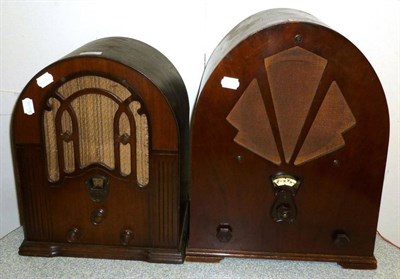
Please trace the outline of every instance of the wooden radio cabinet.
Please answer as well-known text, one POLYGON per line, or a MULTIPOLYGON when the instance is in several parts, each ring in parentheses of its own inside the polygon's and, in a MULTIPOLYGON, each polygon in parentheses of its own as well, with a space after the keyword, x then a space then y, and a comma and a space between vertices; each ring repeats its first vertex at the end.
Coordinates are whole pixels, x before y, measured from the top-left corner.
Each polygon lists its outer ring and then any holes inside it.
POLYGON ((292 9, 274 9, 253 15, 239 24, 223 39, 209 59, 203 75, 191 123, 190 233, 186 258, 193 260, 217 261, 225 256, 326 261, 336 262, 346 268, 376 268, 376 260, 373 254, 389 137, 389 117, 384 93, 376 73, 363 55, 351 42, 310 15, 292 9))
POLYGON ((100 39, 87 44, 42 70, 27 84, 16 104, 12 121, 12 135, 16 174, 22 211, 25 238, 18 252, 22 255, 43 256, 76 256, 144 260, 154 262, 180 263, 184 260, 188 219, 187 194, 188 172, 188 120, 189 109, 187 93, 181 77, 168 59, 155 49, 139 41, 126 38, 114 37, 100 39))

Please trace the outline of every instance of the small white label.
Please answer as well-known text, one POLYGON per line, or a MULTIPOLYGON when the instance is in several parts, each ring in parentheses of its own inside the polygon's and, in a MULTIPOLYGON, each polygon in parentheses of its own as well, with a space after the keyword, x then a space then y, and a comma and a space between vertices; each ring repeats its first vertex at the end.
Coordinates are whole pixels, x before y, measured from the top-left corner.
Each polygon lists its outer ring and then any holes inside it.
POLYGON ((98 51, 89 51, 85 52, 82 52, 78 55, 102 55, 102 52, 98 51))
POLYGON ((54 81, 53 77, 50 73, 46 72, 38 78, 36 80, 39 87, 44 88, 48 85, 54 81))
POLYGON ((26 98, 22 100, 22 104, 24 113, 28 115, 31 115, 35 113, 34 108, 34 107, 32 99, 28 98, 26 98))
POLYGON ((224 76, 222 80, 221 81, 221 86, 224 88, 235 90, 239 87, 240 84, 239 79, 230 77, 224 76))

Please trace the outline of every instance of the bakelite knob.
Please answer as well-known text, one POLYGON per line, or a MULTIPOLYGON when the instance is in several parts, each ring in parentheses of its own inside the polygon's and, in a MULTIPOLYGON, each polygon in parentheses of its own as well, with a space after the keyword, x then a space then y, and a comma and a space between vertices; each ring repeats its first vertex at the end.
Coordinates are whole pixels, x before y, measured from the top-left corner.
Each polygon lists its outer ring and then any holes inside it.
POLYGON ((348 237, 346 233, 342 232, 335 232, 333 236, 333 244, 338 248, 342 248, 348 246, 350 242, 350 238, 348 237))
POLYGON ((101 223, 105 218, 105 210, 101 208, 93 211, 91 215, 91 222, 95 225, 97 225, 101 223))
POLYGON ((280 219, 285 220, 289 220, 287 219, 291 218, 291 209, 290 205, 285 203, 286 204, 282 204, 277 207, 277 214, 279 218, 280 219))
POLYGON ((221 242, 225 242, 225 243, 230 241, 232 237, 232 229, 230 225, 228 224, 220 224, 217 228, 217 232, 216 236, 219 241, 221 242))
POLYGON ((121 245, 125 245, 124 246, 128 245, 131 240, 133 239, 133 232, 131 230, 127 229, 124 230, 123 229, 120 235, 120 241, 121 245))
POLYGON ((71 228, 67 233, 66 239, 68 241, 66 242, 73 243, 78 241, 80 237, 80 233, 79 229, 74 227, 75 228, 71 228))

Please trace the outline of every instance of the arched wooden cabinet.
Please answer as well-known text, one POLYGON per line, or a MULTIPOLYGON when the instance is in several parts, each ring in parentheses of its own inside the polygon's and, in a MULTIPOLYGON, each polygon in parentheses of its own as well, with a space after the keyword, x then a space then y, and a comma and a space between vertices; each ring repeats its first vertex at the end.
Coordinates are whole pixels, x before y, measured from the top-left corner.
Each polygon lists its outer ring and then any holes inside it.
POLYGON ((54 256, 58 255, 145 260, 155 262, 183 262, 186 241, 187 213, 188 98, 184 84, 178 72, 167 58, 155 49, 141 42, 132 39, 115 37, 96 40, 80 48, 39 72, 28 84, 19 97, 13 115, 12 125, 14 153, 25 234, 25 239, 20 248, 20 255, 54 256))
POLYGON ((386 101, 379 79, 363 54, 348 40, 305 12, 287 9, 276 9, 258 13, 241 22, 222 40, 211 56, 204 72, 191 122, 191 210, 190 233, 187 254, 191 259, 216 260, 226 256, 333 261, 349 268, 376 268, 376 260, 373 255, 379 208, 386 160, 389 132, 389 119, 386 101))

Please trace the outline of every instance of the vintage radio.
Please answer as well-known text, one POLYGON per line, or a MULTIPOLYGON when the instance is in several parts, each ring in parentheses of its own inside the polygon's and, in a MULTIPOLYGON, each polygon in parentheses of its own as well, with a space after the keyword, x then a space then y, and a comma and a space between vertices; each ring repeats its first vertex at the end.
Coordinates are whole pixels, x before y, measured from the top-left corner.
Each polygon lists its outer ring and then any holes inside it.
POLYGON ((12 126, 14 155, 22 209, 25 238, 20 248, 20 255, 45 256, 77 256, 144 260, 154 262, 183 262, 187 221, 187 189, 188 117, 189 109, 187 93, 181 77, 168 59, 154 48, 133 39, 116 37, 96 40, 80 48, 39 72, 28 84, 19 97, 13 115, 12 126))
POLYGON ((191 125, 191 138, 190 233, 186 258, 193 260, 217 261, 226 256, 282 259, 334 261, 346 268, 377 268, 373 254, 379 208, 386 160, 389 132, 388 110, 383 90, 377 76, 365 57, 351 42, 307 13, 288 9, 274 9, 253 15, 239 24, 223 39, 209 59, 201 83, 191 125))

